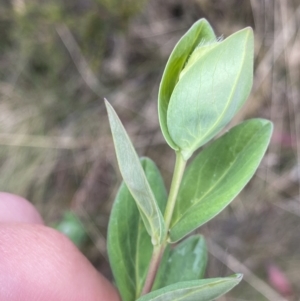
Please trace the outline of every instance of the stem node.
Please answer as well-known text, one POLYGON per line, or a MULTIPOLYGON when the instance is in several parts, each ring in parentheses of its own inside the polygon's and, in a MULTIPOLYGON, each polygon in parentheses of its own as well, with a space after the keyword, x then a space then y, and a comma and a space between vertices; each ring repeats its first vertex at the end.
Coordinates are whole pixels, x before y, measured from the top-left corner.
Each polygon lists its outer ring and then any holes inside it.
POLYGON ((142 296, 150 292, 152 288, 161 260, 163 254, 166 246, 168 242, 168 237, 169 229, 177 197, 179 189, 182 179, 186 164, 186 162, 179 151, 176 154, 176 159, 174 171, 168 199, 165 212, 164 218, 166 229, 166 234, 163 243, 154 247, 152 257, 149 266, 148 272, 142 292, 142 296))

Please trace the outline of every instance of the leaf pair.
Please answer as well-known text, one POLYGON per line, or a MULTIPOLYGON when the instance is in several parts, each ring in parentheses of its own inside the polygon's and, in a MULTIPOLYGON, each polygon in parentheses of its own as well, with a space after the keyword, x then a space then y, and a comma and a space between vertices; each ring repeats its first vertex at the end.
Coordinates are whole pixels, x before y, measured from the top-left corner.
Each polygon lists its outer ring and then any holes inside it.
MULTIPOLYGON (((142 221, 138 210, 134 200, 124 182, 120 188, 113 206, 110 219, 108 233, 108 253, 112 269, 116 283, 123 301, 131 301, 135 300, 140 296, 146 277, 153 247, 150 238, 142 221)), ((205 272, 207 261, 207 254, 205 241, 202 236, 196 235, 190 237, 171 250, 169 246, 164 254, 153 288, 154 292, 137 299, 143 301, 150 300, 183 300, 192 300, 201 296, 203 301, 210 300, 223 294, 229 290, 240 281, 241 276, 201 280, 195 281, 202 278, 205 272)), ((166 193, 162 178, 155 164, 150 159, 144 158, 141 161, 145 174, 157 200, 161 210, 164 210, 166 197, 166 193)))
POLYGON ((253 70, 253 34, 251 28, 247 28, 235 33, 223 41, 218 41, 210 25, 205 19, 201 19, 192 26, 176 45, 167 63, 160 86, 159 95, 159 118, 162 131, 167 142, 174 150, 180 150, 185 160, 189 159, 193 152, 213 138, 232 118, 248 97, 252 86, 253 70))
MULTIPOLYGON (((141 218, 135 202, 125 183, 123 183, 118 192, 111 214, 108 232, 108 252, 112 269, 114 274, 117 285, 124 301, 129 300, 135 300, 141 293, 144 283, 152 253, 153 248, 149 234, 148 234, 141 218)), ((203 277, 207 261, 207 253, 204 239, 200 236, 193 236, 184 241, 174 249, 167 248, 162 261, 154 287, 156 289, 185 280, 195 280, 203 277)), ((142 158, 141 163, 148 181, 158 202, 159 207, 163 211, 166 204, 166 192, 163 181, 159 171, 153 161, 147 158, 142 158)))
MULTIPOLYGON (((187 169, 180 188, 169 231, 169 242, 176 242, 198 227, 207 222, 225 208, 248 182, 257 168, 268 145, 273 126, 269 121, 261 119, 253 119, 240 124, 215 141, 197 156, 187 169)), ((146 226, 147 225, 138 210, 139 203, 127 185, 123 184, 120 189, 111 214, 108 239, 108 251, 116 282, 124 301, 133 300, 140 295, 147 273, 153 247, 146 226)), ((193 251, 200 254, 204 249, 203 243, 199 237, 191 237, 171 251, 168 248, 153 287, 156 289, 171 285, 179 281, 192 280, 202 277, 206 260, 202 254, 199 262, 193 251), (197 261, 203 266, 198 269, 199 274, 193 274, 193 266, 197 261), (180 260, 180 253, 188 255, 189 261, 180 260)), ((140 165, 142 172, 138 173, 140 177, 144 177, 143 185, 149 185, 151 199, 157 204, 158 212, 164 212, 167 197, 162 178, 154 163, 148 159, 143 159, 142 164, 134 159, 129 161, 140 165)), ((134 151, 125 130, 118 119, 118 137, 114 131, 117 153, 122 152, 119 158, 119 165, 126 169, 126 158, 132 156, 124 153, 134 151), (123 139, 132 147, 121 147, 123 139)), ((149 214, 147 223, 153 225, 151 229, 155 229, 155 220, 149 214)), ((112 108, 108 107, 111 115, 109 119, 118 118, 112 108)), ((130 186, 136 177, 132 175, 130 186)))

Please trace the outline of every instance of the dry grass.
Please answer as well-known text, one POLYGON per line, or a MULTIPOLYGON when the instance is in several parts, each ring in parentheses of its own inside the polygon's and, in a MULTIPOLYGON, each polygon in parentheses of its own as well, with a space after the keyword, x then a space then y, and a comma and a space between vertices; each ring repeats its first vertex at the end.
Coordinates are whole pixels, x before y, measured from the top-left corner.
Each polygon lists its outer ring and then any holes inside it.
MULTIPOLYGON (((109 275, 105 246, 106 229, 110 208, 120 180, 102 99, 106 96, 110 100, 120 115, 140 154, 152 157, 160 167, 168 185, 173 166, 173 158, 160 133, 156 109, 158 84, 168 55, 179 38, 195 20, 205 16, 213 25, 217 34, 226 36, 242 27, 251 26, 255 29, 255 45, 256 65, 254 89, 246 105, 234 122, 254 116, 269 118, 275 123, 274 133, 269 150, 253 180, 227 210, 199 230, 210 238, 211 257, 208 276, 224 275, 242 269, 246 275, 245 280, 232 294, 221 300, 283 300, 269 284, 266 266, 270 263, 277 265, 288 278, 294 289, 294 296, 284 296, 289 300, 299 300, 300 296, 300 184, 300 42, 298 29, 300 21, 300 0, 242 0, 218 1, 148 0, 128 17, 124 12, 115 14, 103 4, 98 10, 100 19, 104 24, 112 15, 117 24, 126 22, 126 26, 111 25, 105 32, 99 60, 95 63, 92 39, 86 46, 80 32, 69 19, 38 19, 43 26, 29 35, 18 27, 26 14, 26 2, 14 1, 14 8, 4 7, 8 14, 0 14, 0 22, 12 22, 15 27, 7 47, 0 58, 0 189, 20 194, 32 200, 49 224, 58 220, 66 209, 71 207, 81 218, 94 243, 86 245, 84 249, 87 255, 102 272, 109 275), (50 55, 37 62, 34 50, 37 45, 50 55), (43 61, 50 61, 46 74, 38 68, 43 68, 43 61)), ((79 10, 83 16, 88 14, 93 7, 92 1, 79 1, 69 10, 79 10)))

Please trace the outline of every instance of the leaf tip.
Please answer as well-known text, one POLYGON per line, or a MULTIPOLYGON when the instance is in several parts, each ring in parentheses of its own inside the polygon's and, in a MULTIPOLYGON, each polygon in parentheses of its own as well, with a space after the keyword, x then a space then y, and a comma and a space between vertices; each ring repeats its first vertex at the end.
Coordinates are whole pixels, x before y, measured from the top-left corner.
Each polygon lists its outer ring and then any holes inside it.
POLYGON ((235 273, 237 274, 232 274, 234 275, 230 276, 230 278, 234 278, 234 279, 238 284, 243 278, 243 274, 241 273, 235 273))
POLYGON ((111 106, 107 99, 105 98, 104 97, 104 102, 107 109, 108 111, 108 108, 112 107, 111 106))
MULTIPOLYGON (((253 52, 254 44, 254 38, 253 29, 250 27, 246 27, 234 33, 229 37, 228 38, 229 40, 233 39, 234 41, 234 43, 242 43, 247 51, 253 52)), ((226 38, 225 42, 227 40, 226 38)))
POLYGON ((265 129, 269 134, 271 136, 273 132, 273 128, 274 126, 272 121, 265 119, 261 119, 263 118, 259 119, 259 121, 260 121, 263 128, 265 128, 265 129))

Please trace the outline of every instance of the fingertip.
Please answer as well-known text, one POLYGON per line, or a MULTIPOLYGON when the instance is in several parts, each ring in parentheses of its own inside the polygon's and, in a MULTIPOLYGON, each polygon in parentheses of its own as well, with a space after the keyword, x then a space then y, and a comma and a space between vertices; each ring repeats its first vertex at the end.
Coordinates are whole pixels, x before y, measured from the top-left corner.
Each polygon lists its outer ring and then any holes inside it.
POLYGON ((34 206, 30 202, 23 198, 19 196, 12 194, 4 192, 0 192, 0 222, 12 222, 21 223, 40 224, 44 224, 44 223, 40 215, 34 206))
POLYGON ((1 285, 0 294, 0 300, 7 300, 11 301, 24 300, 34 300, 53 301, 51 300, 78 301, 86 300, 93 301, 119 301, 118 294, 112 285, 103 276, 99 274, 89 262, 79 251, 68 238, 56 231, 47 227, 40 225, 13 224, 2 224, 0 227, 0 281, 1 285))

